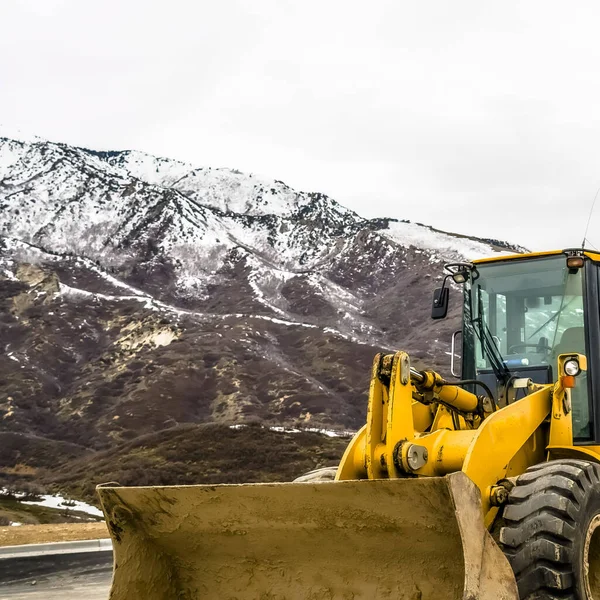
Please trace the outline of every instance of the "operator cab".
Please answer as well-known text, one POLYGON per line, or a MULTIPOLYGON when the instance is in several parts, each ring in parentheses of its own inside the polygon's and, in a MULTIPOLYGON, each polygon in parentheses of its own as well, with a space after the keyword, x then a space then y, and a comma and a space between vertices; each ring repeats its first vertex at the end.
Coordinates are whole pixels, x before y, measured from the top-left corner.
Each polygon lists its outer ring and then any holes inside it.
MULTIPOLYGON (((481 380, 494 392, 496 401, 502 406, 518 397, 518 391, 509 389, 516 378, 529 378, 537 383, 551 383, 557 379, 557 359, 559 354, 572 353, 586 354, 589 364, 600 358, 599 338, 598 265, 581 251, 566 251, 531 257, 521 255, 498 260, 447 265, 455 282, 464 283, 462 343, 462 380, 481 380)), ((574 440, 583 442, 600 439, 594 427, 594 408, 591 402, 592 381, 582 372, 572 393, 574 440)), ((447 308, 448 292, 436 291, 432 316, 440 315, 447 308)))

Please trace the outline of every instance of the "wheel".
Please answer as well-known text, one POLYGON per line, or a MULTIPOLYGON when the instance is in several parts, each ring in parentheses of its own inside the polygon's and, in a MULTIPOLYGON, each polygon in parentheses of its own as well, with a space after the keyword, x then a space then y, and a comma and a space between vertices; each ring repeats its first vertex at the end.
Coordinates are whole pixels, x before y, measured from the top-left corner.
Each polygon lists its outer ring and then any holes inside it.
POLYGON ((505 525, 500 531, 500 544, 514 571, 521 600, 557 599, 584 600, 600 600, 600 465, 583 460, 557 460, 533 466, 517 479, 516 485, 510 492, 503 516, 505 525))
POLYGON ((309 472, 295 479, 294 478, 294 482, 319 482, 334 481, 337 470, 337 466, 334 467, 326 467, 317 469, 309 472))

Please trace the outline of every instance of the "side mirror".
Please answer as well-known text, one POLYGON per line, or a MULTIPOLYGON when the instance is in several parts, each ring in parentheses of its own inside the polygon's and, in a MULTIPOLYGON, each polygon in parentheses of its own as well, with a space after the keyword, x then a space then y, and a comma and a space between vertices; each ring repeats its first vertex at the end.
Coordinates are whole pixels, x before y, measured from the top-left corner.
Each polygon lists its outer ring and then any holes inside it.
POLYGON ((432 308, 431 317, 433 319, 442 319, 446 317, 448 309, 449 301, 449 287, 443 286, 434 291, 432 308))

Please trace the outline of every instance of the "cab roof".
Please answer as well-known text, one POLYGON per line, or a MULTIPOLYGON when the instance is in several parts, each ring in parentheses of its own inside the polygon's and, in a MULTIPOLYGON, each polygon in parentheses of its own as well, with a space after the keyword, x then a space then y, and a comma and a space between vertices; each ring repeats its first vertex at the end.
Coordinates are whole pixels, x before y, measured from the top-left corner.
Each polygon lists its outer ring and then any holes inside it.
POLYGON ((480 259, 472 260, 473 264, 484 264, 494 262, 519 260, 541 258, 555 255, 568 254, 579 254, 583 253, 583 255, 595 262, 600 262, 600 253, 596 251, 584 249, 578 249, 568 248, 570 249, 556 250, 508 255, 504 254, 480 259))

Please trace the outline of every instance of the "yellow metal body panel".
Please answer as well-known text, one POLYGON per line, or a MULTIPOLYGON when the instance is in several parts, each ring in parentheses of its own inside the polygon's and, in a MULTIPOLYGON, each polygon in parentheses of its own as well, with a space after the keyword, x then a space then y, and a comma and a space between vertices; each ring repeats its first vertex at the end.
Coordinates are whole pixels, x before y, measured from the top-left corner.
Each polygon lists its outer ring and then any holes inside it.
POLYGON ((581 446, 579 445, 574 448, 579 449, 583 449, 588 453, 596 454, 596 455, 600 456, 600 446, 598 445, 583 445, 581 446))
POLYGON ((587 447, 583 446, 548 446, 547 448, 549 460, 565 459, 579 459, 588 460, 593 462, 600 463, 600 446, 591 446, 587 447))
POLYGON ((434 415, 431 407, 413 400, 412 405, 413 419, 415 431, 420 432, 426 431, 433 425, 434 419, 434 415))
POLYGON ((388 411, 386 427, 384 458, 387 469, 387 476, 391 478, 398 478, 400 474, 394 462, 394 449, 399 442, 414 438, 415 434, 415 427, 413 415, 413 402, 412 395, 413 389, 410 377, 410 360, 407 353, 401 352, 396 355, 393 365, 390 381, 390 397, 394 398, 394 402, 388 402, 388 411))
POLYGON ((584 255, 591 259, 592 261, 596 262, 600 262, 600 255, 599 253, 591 252, 586 252, 588 251, 584 252, 584 255))
POLYGON ((484 264, 493 262, 517 260, 530 259, 562 254, 564 250, 552 250, 550 251, 506 255, 499 255, 478 259, 471 261, 475 264, 484 264))
MULTIPOLYGON (((506 477, 510 462, 533 435, 550 413, 552 386, 547 386, 501 409, 485 419, 478 429, 465 459, 462 470, 481 489, 483 513, 486 516, 491 507, 489 498, 491 486, 506 477)), ((544 459, 543 449, 540 449, 540 460, 544 459)), ((488 517, 486 525, 490 525, 488 517)))
POLYGON ((367 426, 365 424, 352 439, 348 445, 340 462, 336 475, 336 480, 366 479, 368 476, 366 461, 366 448, 367 426))
MULTIPOLYGON (((439 429, 454 430, 456 429, 455 422, 452 417, 450 410, 443 405, 439 405, 435 411, 435 417, 433 418, 433 422, 429 431, 434 431, 439 429)), ((463 430, 466 429, 472 429, 472 425, 465 420, 463 416, 458 415, 457 420, 459 425, 459 429, 463 430)), ((426 429, 419 429, 419 431, 426 431, 426 429)))
POLYGON ((523 473, 531 466, 545 461, 546 457, 549 424, 546 419, 514 456, 511 460, 507 468, 506 477, 514 477, 523 473))
MULTIPOLYGON (((560 375, 553 387, 552 404, 552 415, 548 445, 554 447, 573 446, 571 400, 571 390, 563 387, 560 375)), ((557 359, 557 373, 560 374, 564 373, 564 364, 569 358, 577 357, 581 370, 583 371, 587 370, 587 360, 584 354, 560 354, 557 359)))
MULTIPOLYGON (((553 250, 549 251, 518 254, 502 255, 493 256, 472 260, 473 264, 485 264, 494 262, 531 259, 563 254, 564 250, 553 250)), ((584 251, 583 254, 595 262, 600 262, 600 253, 597 253, 588 251, 584 251)))
POLYGON ((550 429, 549 446, 572 446, 573 442, 571 411, 565 408, 570 405, 570 390, 566 390, 561 386, 560 381, 554 384, 552 399, 552 416, 550 429))
POLYGON ((449 429, 439 429, 431 433, 422 435, 415 439, 416 443, 427 448, 430 459, 424 466, 416 470, 415 474, 422 476, 440 476, 461 470, 470 447, 476 434, 476 430, 471 429, 454 431, 449 429))
POLYGON ((380 459, 380 454, 385 441, 385 434, 387 430, 387 411, 389 394, 387 389, 380 381, 377 375, 381 356, 378 354, 374 359, 370 387, 367 416, 365 455, 365 462, 367 473, 369 479, 379 479, 385 477, 385 471, 380 459))
MULTIPOLYGON (((420 403, 414 401, 412 396, 414 389, 410 379, 410 362, 408 354, 399 351, 393 358, 389 386, 381 382, 379 375, 382 355, 378 353, 373 363, 367 414, 366 430, 364 434, 365 442, 363 448, 366 472, 369 479, 378 479, 388 477, 395 478, 401 476, 394 461, 394 452, 398 443, 416 438, 416 434, 424 428, 429 427, 433 421, 431 410, 420 403)), ((350 455, 343 458, 338 471, 339 479, 357 479, 362 471, 362 461, 355 456, 356 449, 351 454, 351 467, 346 463, 350 455)), ((357 443, 354 448, 360 449, 357 443)))

